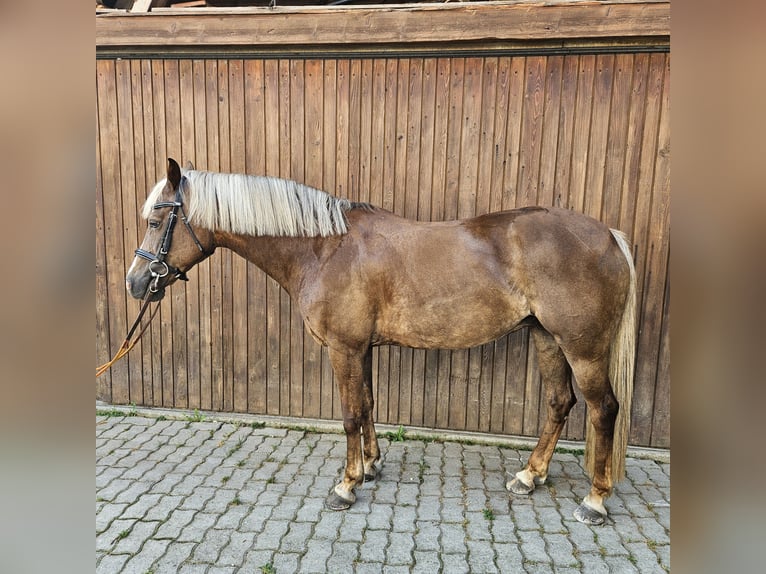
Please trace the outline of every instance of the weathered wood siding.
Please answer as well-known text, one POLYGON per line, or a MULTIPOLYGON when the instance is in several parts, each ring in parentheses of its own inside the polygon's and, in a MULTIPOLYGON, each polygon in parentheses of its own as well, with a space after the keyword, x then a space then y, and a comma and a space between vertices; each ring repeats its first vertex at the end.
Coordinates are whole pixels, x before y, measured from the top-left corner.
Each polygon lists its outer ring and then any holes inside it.
MULTIPOLYGON (((163 176, 167 156, 202 169, 274 175, 300 181, 343 197, 370 202, 416 220, 447 220, 532 204, 563 206, 598 218, 632 237, 639 282, 639 338, 631 444, 669 447, 669 54, 667 50, 605 49, 534 52, 533 47, 523 51, 486 49, 460 54, 333 56, 206 57, 204 51, 190 55, 103 57, 96 61, 97 116, 96 237, 97 326, 96 359, 99 365, 118 347, 139 306, 126 295, 123 278, 146 228, 137 213, 153 183, 163 176)), ((340 408, 327 353, 311 339, 285 291, 256 267, 223 250, 188 273, 191 281, 171 287, 149 332, 130 355, 97 381, 97 397, 115 403, 338 419, 340 408)), ((545 407, 532 346, 524 329, 495 342, 465 351, 427 351, 385 346, 374 351, 376 421, 396 424, 536 436, 544 421, 545 407)), ((573 411, 563 436, 572 440, 584 437, 584 402, 580 400, 573 411)))

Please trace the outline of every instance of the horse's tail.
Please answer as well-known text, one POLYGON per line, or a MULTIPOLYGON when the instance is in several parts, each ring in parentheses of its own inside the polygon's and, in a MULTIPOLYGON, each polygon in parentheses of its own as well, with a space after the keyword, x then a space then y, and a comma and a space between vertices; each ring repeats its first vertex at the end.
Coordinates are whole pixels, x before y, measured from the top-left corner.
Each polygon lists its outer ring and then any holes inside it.
MULTIPOLYGON (((634 378, 636 337, 636 274, 629 242, 622 232, 613 229, 610 230, 626 260, 630 271, 630 282, 621 320, 611 342, 609 368, 609 376, 615 396, 619 404, 619 409, 615 424, 611 464, 611 474, 614 485, 624 477, 627 445, 630 428, 631 408, 634 378)), ((589 420, 586 427, 586 467, 590 475, 594 474, 595 430, 589 420)))

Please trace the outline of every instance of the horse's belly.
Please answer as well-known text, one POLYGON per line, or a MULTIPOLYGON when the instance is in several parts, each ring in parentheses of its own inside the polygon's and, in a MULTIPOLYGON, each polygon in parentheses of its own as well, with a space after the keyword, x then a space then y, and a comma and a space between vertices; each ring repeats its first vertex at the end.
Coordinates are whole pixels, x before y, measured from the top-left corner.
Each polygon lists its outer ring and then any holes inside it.
POLYGON ((506 298, 494 297, 467 297, 458 295, 449 301, 424 301, 419 305, 410 307, 408 311, 399 310, 391 313, 380 322, 377 329, 380 343, 389 343, 416 348, 439 348, 452 349, 467 348, 483 344, 498 338, 513 330, 526 316, 522 305, 514 304, 506 298))

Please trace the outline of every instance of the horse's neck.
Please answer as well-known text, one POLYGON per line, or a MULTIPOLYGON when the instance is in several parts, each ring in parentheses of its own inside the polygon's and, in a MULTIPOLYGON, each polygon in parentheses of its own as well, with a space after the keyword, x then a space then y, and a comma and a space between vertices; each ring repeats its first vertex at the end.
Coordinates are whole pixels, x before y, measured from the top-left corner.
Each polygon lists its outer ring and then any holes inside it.
POLYGON ((321 243, 333 239, 312 238, 271 237, 267 236, 257 237, 224 233, 216 233, 216 246, 230 249, 239 255, 260 268, 275 280, 292 295, 301 283, 306 274, 311 272, 318 263, 317 253, 322 252, 321 243))

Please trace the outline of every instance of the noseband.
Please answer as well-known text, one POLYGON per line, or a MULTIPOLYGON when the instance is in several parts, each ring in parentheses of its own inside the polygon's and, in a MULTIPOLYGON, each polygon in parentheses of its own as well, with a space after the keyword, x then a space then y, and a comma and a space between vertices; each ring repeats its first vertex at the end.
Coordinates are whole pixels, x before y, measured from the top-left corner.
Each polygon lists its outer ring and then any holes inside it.
POLYGON ((182 203, 181 188, 182 182, 177 189, 174 201, 156 203, 152 209, 171 208, 167 224, 158 253, 154 254, 141 248, 135 249, 135 255, 150 261, 149 268, 153 279, 148 289, 155 294, 159 289, 159 280, 171 273, 177 280, 188 281, 186 272, 168 264, 166 258, 171 246, 173 231, 177 221, 180 209, 181 219, 196 245, 205 258, 211 254, 206 251, 197 237, 189 223, 182 203))

